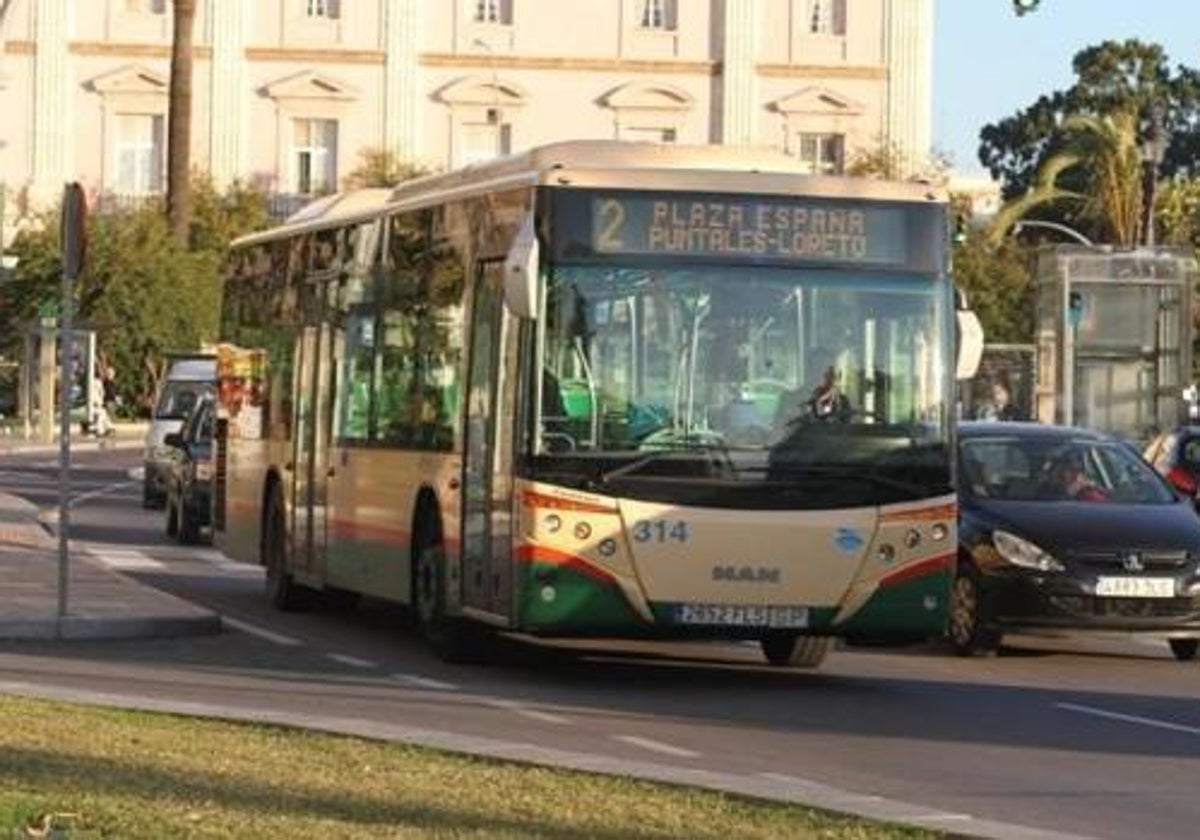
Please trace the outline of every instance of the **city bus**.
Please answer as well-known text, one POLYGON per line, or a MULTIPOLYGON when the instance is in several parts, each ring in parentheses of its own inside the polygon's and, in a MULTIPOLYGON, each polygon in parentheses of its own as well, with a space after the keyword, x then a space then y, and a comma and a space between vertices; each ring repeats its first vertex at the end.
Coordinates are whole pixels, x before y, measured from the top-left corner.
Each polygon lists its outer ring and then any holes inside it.
POLYGON ((213 515, 215 543, 230 557, 264 565, 268 598, 280 609, 353 593, 405 604, 435 653, 452 662, 480 657, 488 631, 552 637, 750 640, 776 665, 816 666, 837 637, 878 644, 913 642, 943 632, 956 556, 956 501, 953 487, 956 297, 949 273, 948 198, 928 185, 809 175, 782 153, 579 140, 555 145, 382 189, 319 198, 279 227, 240 239, 233 247, 218 355, 219 416, 213 515))

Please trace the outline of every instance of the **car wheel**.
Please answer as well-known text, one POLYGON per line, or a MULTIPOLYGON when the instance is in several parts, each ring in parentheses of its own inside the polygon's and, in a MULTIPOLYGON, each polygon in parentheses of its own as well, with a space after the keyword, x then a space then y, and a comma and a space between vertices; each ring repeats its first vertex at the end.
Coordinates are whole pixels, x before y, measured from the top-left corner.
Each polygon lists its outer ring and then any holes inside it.
POLYGON ((1192 638, 1193 639, 1169 639, 1169 645, 1173 654, 1178 661, 1191 661, 1195 658, 1200 647, 1200 640, 1192 638))
POLYGON ((462 619, 447 617, 445 610, 445 557, 440 533, 426 535, 417 549, 414 565, 413 599, 417 623, 422 636, 438 658, 446 662, 459 664, 476 663, 485 660, 488 640, 483 629, 462 619))
POLYGON ((948 634, 950 642, 958 654, 964 656, 990 655, 999 649, 1000 635, 988 622, 986 607, 976 573, 968 567, 960 567, 952 591, 948 634))
POLYGON ((179 524, 176 507, 168 500, 166 507, 165 523, 165 531, 167 536, 173 538, 177 537, 179 530, 179 524))
POLYGON ((266 591, 269 603, 277 609, 288 611, 300 610, 308 606, 308 591, 296 583, 288 569, 285 520, 282 502, 276 489, 271 491, 268 502, 264 538, 264 558, 266 569, 266 591))
POLYGON ((198 543, 200 538, 199 528, 187 505, 184 500, 181 500, 178 506, 179 538, 181 543, 189 545, 194 545, 198 543))
POLYGON ((792 634, 773 634, 762 639, 760 643, 764 655, 770 664, 777 667, 816 668, 820 666, 832 648, 833 638, 826 636, 807 636, 792 634))

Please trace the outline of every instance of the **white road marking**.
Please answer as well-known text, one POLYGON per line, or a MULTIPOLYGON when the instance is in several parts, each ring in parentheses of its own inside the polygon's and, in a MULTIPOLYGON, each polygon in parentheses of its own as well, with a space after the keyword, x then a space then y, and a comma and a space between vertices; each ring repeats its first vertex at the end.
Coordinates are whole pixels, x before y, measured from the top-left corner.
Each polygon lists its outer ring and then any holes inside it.
POLYGON ((145 470, 144 466, 138 466, 129 469, 126 474, 130 479, 137 481, 143 481, 145 477, 145 470))
POLYGON ((559 725, 570 725, 572 721, 562 716, 526 707, 519 702, 503 698, 485 697, 478 698, 484 704, 496 708, 504 709, 525 717, 544 723, 559 725))
POLYGON ((377 663, 371 661, 348 655, 333 653, 326 653, 325 657, 335 662, 352 667, 363 669, 373 669, 379 667, 377 663))
POLYGON ((654 740, 630 735, 614 735, 613 738, 619 741, 651 751, 667 755, 684 758, 699 758, 701 754, 696 752, 654 740))
POLYGON ((69 506, 73 508, 82 502, 106 495, 119 490, 132 487, 135 482, 121 482, 114 484, 108 485, 97 490, 91 491, 73 496, 69 502, 69 506))
POLYGON ((784 784, 808 796, 816 795, 835 806, 884 806, 899 809, 905 819, 919 820, 923 823, 932 822, 969 822, 975 820, 973 816, 964 813, 939 811, 870 794, 861 794, 831 786, 811 779, 773 772, 759 773, 760 778, 784 784))
POLYGON ((1200 727, 1184 725, 1145 717, 1114 712, 1087 706, 1065 703, 1055 703, 1056 708, 1102 718, 1194 735, 1200 735, 1200 727))
POLYGON ((457 690, 457 686, 453 684, 435 679, 412 674, 398 673, 392 673, 389 678, 411 684, 421 688, 451 691, 457 690))
POLYGON ((166 568, 164 563, 150 557, 141 551, 123 549, 107 548, 105 549, 90 549, 87 553, 90 557, 98 561, 107 568, 115 570, 160 570, 166 568))
POLYGON ((303 642, 297 639, 277 633, 237 619, 222 615, 221 617, 222 623, 240 631, 283 646, 302 646, 303 642))

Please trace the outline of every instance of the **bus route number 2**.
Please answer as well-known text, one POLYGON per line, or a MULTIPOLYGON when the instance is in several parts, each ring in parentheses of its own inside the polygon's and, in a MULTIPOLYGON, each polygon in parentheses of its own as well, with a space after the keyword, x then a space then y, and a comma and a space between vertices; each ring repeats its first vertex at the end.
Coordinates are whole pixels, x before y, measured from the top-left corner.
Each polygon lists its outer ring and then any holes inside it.
POLYGON ((662 543, 672 541, 686 544, 690 539, 690 529, 688 523, 680 520, 642 520, 635 523, 633 529, 633 537, 636 542, 657 542, 662 543))

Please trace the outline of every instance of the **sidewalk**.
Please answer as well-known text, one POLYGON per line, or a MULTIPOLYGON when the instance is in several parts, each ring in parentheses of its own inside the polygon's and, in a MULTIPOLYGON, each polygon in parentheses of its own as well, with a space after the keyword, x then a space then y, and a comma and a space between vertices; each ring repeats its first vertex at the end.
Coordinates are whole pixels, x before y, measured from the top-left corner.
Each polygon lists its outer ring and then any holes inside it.
MULTIPOLYGON (((149 424, 145 422, 119 422, 114 425, 114 435, 101 439, 82 435, 76 425, 71 431, 71 452, 92 452, 100 450, 120 450, 139 449, 143 446, 145 437, 149 424)), ((27 438, 23 437, 20 431, 10 426, 0 426, 0 455, 9 454, 59 454, 59 444, 57 438, 51 443, 43 443, 35 437, 27 438)))
POLYGON ((68 611, 61 619, 58 615, 58 564, 57 541, 38 524, 36 507, 22 499, 0 492, 0 641, 39 639, 121 639, 210 634, 221 632, 220 616, 212 612, 105 568, 81 553, 72 553, 70 560, 68 611))

